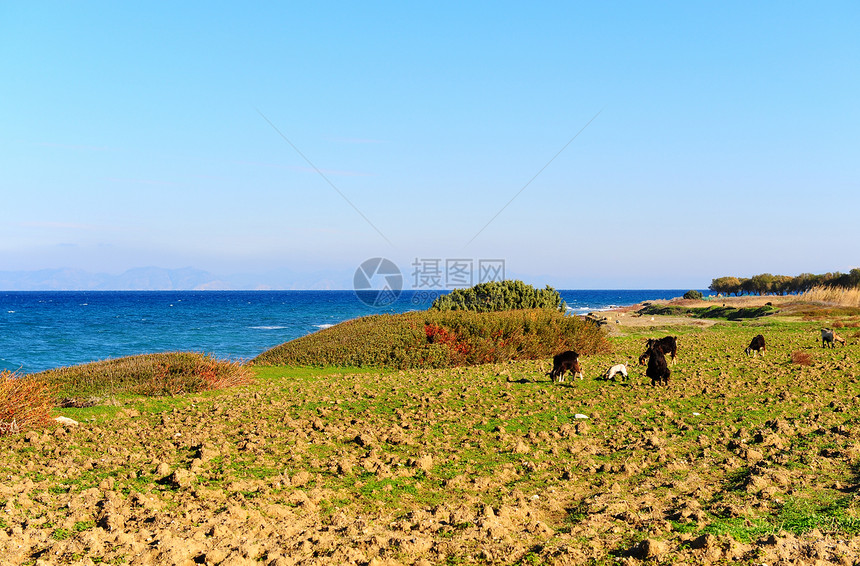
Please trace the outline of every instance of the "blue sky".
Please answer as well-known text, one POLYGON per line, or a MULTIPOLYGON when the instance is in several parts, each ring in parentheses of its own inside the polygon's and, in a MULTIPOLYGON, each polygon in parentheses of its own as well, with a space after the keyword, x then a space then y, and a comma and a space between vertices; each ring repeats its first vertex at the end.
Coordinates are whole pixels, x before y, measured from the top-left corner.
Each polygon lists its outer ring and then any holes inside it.
POLYGON ((415 258, 503 258, 508 275, 561 288, 704 288, 715 276, 842 271, 858 266, 860 176, 860 5, 726 2, 630 3, 512 2, 228 3, 5 2, 0 5, 0 172, 5 222, 0 225, 0 271, 70 268, 113 273, 140 266, 193 267, 221 275, 283 273, 283 287, 294 273, 320 273, 346 288, 357 266, 369 257, 390 257, 406 272, 415 258))

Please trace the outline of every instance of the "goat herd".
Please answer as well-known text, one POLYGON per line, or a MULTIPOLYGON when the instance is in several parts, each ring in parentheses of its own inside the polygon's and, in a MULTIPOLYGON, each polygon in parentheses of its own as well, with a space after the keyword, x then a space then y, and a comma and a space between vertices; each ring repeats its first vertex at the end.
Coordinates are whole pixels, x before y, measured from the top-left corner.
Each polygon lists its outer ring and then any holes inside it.
MULTIPOLYGON (((640 356, 638 361, 640 365, 647 365, 646 375, 651 381, 651 385, 668 385, 671 372, 665 357, 669 355, 674 364, 677 352, 677 337, 667 336, 659 339, 651 338, 647 339, 645 352, 640 356)), ((579 353, 569 350, 553 357, 553 368, 547 375, 555 382, 563 382, 565 374, 569 372, 576 378, 583 379, 584 375, 579 360, 579 353)), ((835 347, 836 341, 844 346, 847 342, 830 328, 822 328, 821 333, 822 347, 835 347)), ((754 337, 744 352, 748 355, 764 354, 766 350, 764 335, 759 334, 754 337)), ((614 379, 616 375, 620 375, 624 380, 628 378, 627 368, 622 364, 614 365, 601 376, 604 380, 614 379)))

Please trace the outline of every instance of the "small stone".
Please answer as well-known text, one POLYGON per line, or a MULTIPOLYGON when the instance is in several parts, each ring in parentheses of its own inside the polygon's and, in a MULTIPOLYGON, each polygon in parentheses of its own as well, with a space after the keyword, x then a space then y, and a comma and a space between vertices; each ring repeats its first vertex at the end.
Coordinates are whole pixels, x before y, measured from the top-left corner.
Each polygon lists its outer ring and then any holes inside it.
POLYGON ((691 542, 691 547, 695 549, 708 549, 713 548, 718 546, 719 540, 715 535, 709 533, 700 536, 691 542))
POLYGON ((175 487, 182 488, 189 487, 197 479, 195 474, 192 472, 181 468, 174 471, 168 478, 169 483, 175 487))
POLYGON ((415 463, 415 466, 422 470, 426 472, 431 470, 433 466, 433 460, 432 456, 428 454, 429 455, 424 455, 417 459, 415 463))
POLYGON ((667 545, 665 542, 654 539, 646 539, 635 546, 633 550, 633 554, 642 559, 658 559, 667 553, 667 545))

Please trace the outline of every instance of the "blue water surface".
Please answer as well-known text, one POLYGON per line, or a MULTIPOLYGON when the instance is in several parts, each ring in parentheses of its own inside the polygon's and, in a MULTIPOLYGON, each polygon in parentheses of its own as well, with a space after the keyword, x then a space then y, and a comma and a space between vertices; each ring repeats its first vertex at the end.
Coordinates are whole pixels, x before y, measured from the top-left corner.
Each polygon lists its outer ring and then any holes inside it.
MULTIPOLYGON (((436 295, 425 291, 404 291, 398 300, 383 308, 371 306, 359 300, 353 291, 62 291, 0 292, 0 369, 18 370, 25 373, 136 354, 171 351, 194 351, 234 360, 250 359, 277 345, 352 318, 374 314, 425 310, 436 295)), ((559 290, 571 313, 580 314, 595 310, 681 296, 687 290, 559 290)))

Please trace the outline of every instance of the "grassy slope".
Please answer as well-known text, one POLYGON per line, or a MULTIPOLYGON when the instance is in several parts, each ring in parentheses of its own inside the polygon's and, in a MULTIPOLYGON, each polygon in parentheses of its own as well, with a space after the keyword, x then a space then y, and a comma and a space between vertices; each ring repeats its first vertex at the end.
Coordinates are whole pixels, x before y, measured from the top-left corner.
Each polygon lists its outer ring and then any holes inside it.
POLYGON ((391 315, 380 315, 358 318, 282 344, 263 353, 251 362, 257 365, 345 365, 360 367, 384 367, 400 369, 456 367, 511 360, 540 359, 570 349, 589 354, 610 349, 605 336, 596 324, 549 309, 527 309, 511 311, 478 313, 465 311, 422 311, 391 315), (427 331, 442 333, 430 336, 427 331))
POLYGON ((151 553, 154 562, 171 558, 142 539, 170 534, 183 540, 185 551, 213 562, 232 553, 270 562, 281 553, 308 563, 341 563, 387 557, 409 565, 422 558, 434 563, 607 564, 652 553, 651 563, 770 563, 783 556, 810 564, 815 557, 831 562, 860 553, 856 492, 860 454, 860 369, 856 330, 843 328, 849 347, 821 350, 816 329, 835 320, 790 322, 778 317, 697 327, 646 330, 613 340, 614 352, 584 358, 587 380, 561 385, 546 382, 547 360, 442 370, 384 371, 256 367, 257 383, 244 388, 169 399, 127 398, 121 408, 64 409, 61 413, 86 422, 77 430, 2 439, 0 507, 8 509, 0 524, 10 538, 0 537, 0 554, 30 560, 48 547, 66 562, 82 556, 113 562, 151 553), (645 336, 679 335, 679 354, 668 389, 651 389, 635 362, 645 336), (605 383, 593 379, 613 363, 628 363, 631 383, 605 383), (92 541, 111 536, 109 506, 115 505, 125 537, 102 547, 92 541), (746 358, 742 349, 759 332, 769 340, 766 358, 746 358), (157 472, 158 463, 193 474, 185 480, 157 472), (813 355, 811 367, 790 363, 793 350, 813 355), (234 532, 254 532, 250 550, 234 532), (139 502, 138 493, 156 501, 151 508, 139 502))

